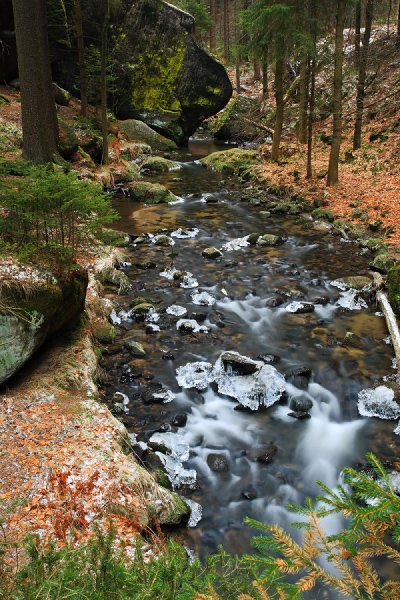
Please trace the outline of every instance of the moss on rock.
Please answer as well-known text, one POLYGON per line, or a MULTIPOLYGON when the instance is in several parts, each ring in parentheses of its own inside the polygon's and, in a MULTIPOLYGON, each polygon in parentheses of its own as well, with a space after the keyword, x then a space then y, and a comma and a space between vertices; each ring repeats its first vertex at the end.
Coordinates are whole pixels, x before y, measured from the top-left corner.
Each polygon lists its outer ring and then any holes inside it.
POLYGON ((173 202, 178 198, 165 187, 160 184, 145 182, 136 182, 128 185, 128 191, 131 198, 150 204, 159 204, 173 202))
POLYGON ((387 279, 388 297, 393 309, 397 316, 400 316, 400 266, 396 266, 389 269, 387 279))
POLYGON ((202 159, 200 161, 203 166, 224 174, 246 175, 259 161, 259 157, 257 152, 252 150, 245 150, 237 148, 232 149, 220 152, 215 152, 202 159))
POLYGON ((177 164, 172 161, 161 157, 156 156, 145 159, 141 167, 141 171, 148 171, 161 173, 165 173, 174 168, 177 164))

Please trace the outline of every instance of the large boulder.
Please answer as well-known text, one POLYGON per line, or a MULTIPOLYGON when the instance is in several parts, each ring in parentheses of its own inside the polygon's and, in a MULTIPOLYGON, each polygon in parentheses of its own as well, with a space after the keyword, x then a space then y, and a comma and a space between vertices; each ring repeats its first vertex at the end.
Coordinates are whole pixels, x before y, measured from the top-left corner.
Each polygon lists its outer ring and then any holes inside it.
POLYGON ((165 2, 158 0, 134 0, 121 22, 119 36, 115 51, 115 81, 114 104, 118 116, 122 119, 134 118, 142 120, 155 129, 180 144, 184 143, 197 128, 203 120, 219 112, 228 102, 232 94, 232 86, 224 67, 209 55, 205 50, 198 46, 194 36, 194 17, 165 2))
POLYGON ((117 122, 118 128, 123 130, 130 141, 141 142, 148 144, 153 150, 166 151, 177 149, 175 142, 159 134, 143 122, 135 119, 127 119, 127 120, 117 122))
POLYGON ((87 284, 87 272, 77 268, 61 279, 56 279, 48 274, 42 274, 35 270, 28 272, 21 269, 15 278, 0 273, 0 293, 1 297, 0 308, 0 384, 10 378, 15 372, 21 368, 45 340, 47 336, 60 330, 76 318, 84 307, 87 284))

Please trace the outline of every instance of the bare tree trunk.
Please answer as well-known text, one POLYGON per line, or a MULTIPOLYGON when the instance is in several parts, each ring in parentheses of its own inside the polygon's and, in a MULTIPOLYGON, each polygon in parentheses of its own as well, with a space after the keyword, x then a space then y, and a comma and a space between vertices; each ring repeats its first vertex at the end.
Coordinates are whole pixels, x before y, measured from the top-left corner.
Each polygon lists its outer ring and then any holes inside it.
POLYGON ((234 16, 235 28, 234 32, 235 36, 235 54, 236 58, 235 63, 236 90, 239 96, 241 88, 240 71, 240 59, 239 36, 239 27, 238 20, 239 22, 238 4, 238 0, 235 0, 234 5, 234 16))
POLYGON ((100 104, 101 112, 101 118, 102 140, 103 144, 102 161, 103 164, 107 164, 109 160, 108 133, 107 106, 107 70, 108 48, 108 36, 110 13, 109 0, 103 0, 104 12, 104 18, 102 26, 101 43, 101 106, 100 104))
POLYGON ((85 61, 85 49, 84 45, 83 22, 81 2, 80 0, 73 0, 74 16, 74 23, 77 45, 79 72, 79 81, 81 104, 81 115, 85 118, 87 115, 88 104, 87 93, 87 77, 85 61))
POLYGON ((215 53, 217 48, 216 35, 216 27, 217 15, 216 0, 210 0, 210 51, 215 53))
POLYGON ((365 91, 366 72, 368 60, 370 39, 373 19, 374 4, 374 0, 367 0, 366 9, 366 15, 365 32, 363 40, 363 45, 360 60, 359 74, 357 86, 356 111, 354 135, 353 138, 353 149, 356 150, 361 147, 361 140, 365 91))
POLYGON ((254 81, 257 81, 261 79, 261 75, 260 64, 258 60, 256 59, 254 59, 253 63, 254 81))
POLYGON ((309 89, 309 83, 310 75, 309 71, 310 63, 310 59, 309 55, 304 54, 301 59, 300 72, 299 95, 299 112, 298 135, 298 140, 300 144, 307 144, 307 113, 309 89))
POLYGON ((307 142, 307 167, 306 178, 308 179, 312 178, 312 161, 313 139, 313 130, 315 106, 316 69, 317 65, 317 9, 316 0, 310 0, 309 8, 311 20, 311 28, 313 48, 313 53, 311 58, 310 56, 310 64, 309 68, 310 72, 310 87, 309 104, 307 142))
POLYGON ((360 59, 361 37, 361 19, 362 13, 361 6, 362 0, 357 0, 356 6, 355 11, 356 9, 355 20, 355 53, 354 57, 355 67, 359 70, 360 59))
POLYGON ((57 153, 58 127, 52 80, 47 29, 46 0, 32 0, 28 3, 24 0, 13 0, 13 6, 18 58, 19 77, 20 81, 23 137, 23 157, 35 163, 43 163, 50 162, 57 153))
POLYGON ((284 81, 285 61, 285 47, 283 39, 281 37, 276 44, 277 45, 276 52, 277 52, 275 70, 275 81, 274 81, 276 105, 276 111, 274 131, 271 154, 271 160, 274 162, 278 161, 279 157, 279 150, 283 126, 284 110, 284 89, 283 85, 284 81))
POLYGON ((397 24, 397 36, 399 43, 400 41, 400 0, 399 3, 398 15, 397 24))
POLYGON ((229 4, 228 0, 224 0, 224 4, 223 27, 224 49, 224 58, 226 65, 229 61, 230 56, 229 33, 229 4))
POLYGON ((342 133, 342 91, 343 69, 344 24, 347 0, 337 0, 336 26, 335 41, 334 74, 333 91, 333 135, 328 169, 327 186, 337 185, 339 178, 338 174, 339 166, 339 161, 342 133))
POLYGON ((262 98, 267 100, 268 96, 268 84, 269 86, 268 72, 269 64, 268 49, 269 51, 268 44, 265 48, 263 56, 262 69, 262 83, 263 87, 262 98))
POLYGON ((392 10, 392 0, 389 0, 388 12, 387 17, 387 38, 391 37, 390 36, 390 22, 392 10))

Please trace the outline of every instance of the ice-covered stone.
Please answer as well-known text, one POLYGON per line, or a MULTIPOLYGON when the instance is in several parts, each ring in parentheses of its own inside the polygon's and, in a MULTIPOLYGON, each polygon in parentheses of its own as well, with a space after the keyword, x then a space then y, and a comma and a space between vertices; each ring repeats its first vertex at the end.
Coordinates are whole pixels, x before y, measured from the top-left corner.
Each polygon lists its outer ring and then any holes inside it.
POLYGON ((120 325, 122 321, 121 317, 116 313, 115 309, 113 309, 110 314, 109 317, 109 319, 113 326, 114 325, 120 325))
POLYGON ((171 236, 180 239, 185 239, 194 238, 198 235, 199 231, 197 228, 190 228, 186 229, 182 228, 179 228, 179 229, 171 233, 171 236))
POLYGON ((213 367, 210 363, 204 362, 189 363, 177 369, 177 380, 179 385, 184 388, 195 388, 199 390, 205 390, 209 384, 215 382, 219 393, 235 399, 252 410, 256 410, 262 406, 266 407, 270 406, 279 400, 285 390, 285 379, 275 368, 260 361, 253 361, 236 353, 229 353, 245 360, 255 368, 253 374, 239 374, 224 364, 223 358, 228 353, 223 353, 213 367))
POLYGON ((181 487, 183 485, 191 485, 195 483, 197 475, 195 469, 185 469, 180 461, 169 455, 162 454, 161 452, 156 452, 156 454, 160 459, 164 467, 168 477, 174 489, 181 487))
POLYGON ((160 273, 160 277, 161 276, 169 280, 173 280, 174 278, 175 273, 179 272, 178 271, 175 267, 171 267, 171 268, 166 269, 160 273))
POLYGON ((200 325, 196 320, 192 319, 179 319, 176 324, 177 329, 184 332, 191 333, 208 333, 208 329, 205 325, 200 325))
POLYGON ((343 308, 350 310, 360 310, 368 306, 365 300, 361 297, 360 297, 358 292, 352 289, 342 293, 341 296, 337 302, 337 305, 343 308))
POLYGON ((182 278, 180 283, 180 287, 186 289, 190 289, 198 287, 198 282, 196 278, 195 277, 194 278, 192 273, 188 272, 182 278))
POLYGON ((196 293, 192 293, 191 298, 192 298, 192 302, 197 305, 208 306, 212 306, 216 303, 216 299, 207 292, 194 292, 196 293))
POLYGON ((256 410, 262 406, 267 407, 271 406, 279 400, 285 390, 285 379, 275 368, 270 365, 266 365, 262 362, 258 362, 257 371, 249 375, 236 375, 227 373, 225 369, 221 358, 216 361, 213 371, 213 379, 217 384, 219 393, 236 399, 244 406, 252 410, 256 410))
POLYGON ((164 404, 172 402, 175 398, 175 394, 171 391, 167 389, 164 389, 159 392, 155 392, 153 393, 153 397, 156 401, 161 400, 164 404))
POLYGON ((315 309, 314 305, 310 303, 304 302, 294 301, 291 303, 285 308, 286 312, 298 314, 301 314, 313 312, 315 309))
POLYGON ((167 314, 179 317, 183 316, 187 314, 187 309, 179 305, 172 305, 165 310, 167 314))
POLYGON ((213 379, 212 373, 213 367, 211 363, 205 362, 192 362, 180 367, 176 371, 178 385, 186 389, 195 388, 199 390, 205 390, 213 379))
POLYGON ((361 390, 358 395, 358 402, 357 404, 360 415, 368 417, 376 417, 383 419, 390 420, 400 418, 400 406, 394 399, 394 391, 386 386, 378 386, 377 388, 361 390))
POLYGON ((229 251, 234 251, 239 250, 250 245, 248 239, 249 236, 245 236, 245 237, 233 239, 222 246, 222 250, 229 251))
POLYGON ((186 498, 185 497, 185 501, 188 506, 189 506, 191 510, 191 514, 187 525, 188 527, 193 528, 198 524, 202 517, 202 506, 198 503, 190 499, 186 498))
POLYGON ((151 308, 147 314, 145 321, 149 323, 153 323, 154 324, 159 322, 160 318, 160 314, 153 308, 151 308))
POLYGON ((176 433, 168 432, 163 433, 159 432, 153 434, 149 440, 149 446, 156 446, 158 450, 173 457, 174 458, 183 462, 189 459, 189 445, 187 444, 182 436, 176 433))

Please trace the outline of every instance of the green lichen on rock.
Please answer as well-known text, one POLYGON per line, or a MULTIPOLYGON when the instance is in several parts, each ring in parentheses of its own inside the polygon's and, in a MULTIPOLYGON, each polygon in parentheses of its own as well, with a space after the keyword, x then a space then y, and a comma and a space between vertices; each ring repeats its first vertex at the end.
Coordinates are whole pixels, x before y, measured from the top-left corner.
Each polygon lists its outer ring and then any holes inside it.
POLYGON ((387 279, 387 283, 388 295, 390 303, 393 309, 397 316, 400 316, 400 266, 395 266, 388 271, 387 279))
POLYGON ((191 509, 181 496, 173 492, 171 494, 173 501, 170 506, 168 512, 165 516, 166 523, 173 525, 182 525, 187 524, 191 513, 191 509))
POLYGON ((157 204, 168 203, 176 201, 177 197, 163 185, 149 182, 134 182, 128 186, 128 191, 131 198, 150 204, 157 204))
POLYGON ((234 141, 239 143, 248 141, 249 142, 260 138, 266 133, 260 128, 253 123, 258 123, 263 120, 260 110, 260 102, 247 96, 237 95, 230 103, 218 116, 211 129, 217 139, 222 140, 234 141))
MULTIPOLYGON (((144 110, 152 112, 170 114, 174 116, 181 116, 181 104, 176 95, 176 80, 181 69, 186 47, 183 38, 170 48, 161 48, 157 50, 149 50, 141 54, 138 61, 133 68, 133 75, 131 80, 132 90, 132 107, 137 110, 144 110)), ((186 37, 186 32, 182 37, 186 37)))
POLYGON ((141 170, 143 171, 147 170, 152 172, 165 173, 177 166, 173 161, 161 157, 153 156, 155 157, 150 157, 144 160, 143 165, 142 163, 141 170))
POLYGON ((327 221, 333 223, 335 219, 335 216, 332 210, 320 208, 316 208, 316 209, 312 211, 312 216, 316 219, 326 220, 327 221))
POLYGON ((370 263, 370 268, 375 271, 385 274, 395 265, 395 261, 391 254, 386 252, 378 253, 370 263))
POLYGON ((200 161, 203 166, 224 174, 229 174, 244 175, 250 172, 250 170, 260 161, 257 151, 249 150, 245 150, 237 148, 232 149, 220 152, 215 152, 202 159, 200 161))

